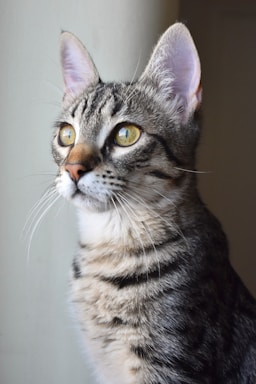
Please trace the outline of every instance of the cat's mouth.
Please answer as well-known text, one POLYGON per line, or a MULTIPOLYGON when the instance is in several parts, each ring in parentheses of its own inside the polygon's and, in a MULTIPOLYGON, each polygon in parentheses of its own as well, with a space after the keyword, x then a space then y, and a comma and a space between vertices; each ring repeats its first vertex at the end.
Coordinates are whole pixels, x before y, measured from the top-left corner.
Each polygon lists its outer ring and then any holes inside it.
POLYGON ((74 199, 78 196, 84 196, 85 198, 85 195, 77 186, 76 189, 74 193, 72 194, 71 199, 74 199))
POLYGON ((78 183, 74 182, 73 183, 74 190, 71 196, 71 200, 73 200, 79 198, 85 200, 85 199, 89 199, 92 197, 87 193, 86 193, 82 190, 83 189, 79 187, 78 183))

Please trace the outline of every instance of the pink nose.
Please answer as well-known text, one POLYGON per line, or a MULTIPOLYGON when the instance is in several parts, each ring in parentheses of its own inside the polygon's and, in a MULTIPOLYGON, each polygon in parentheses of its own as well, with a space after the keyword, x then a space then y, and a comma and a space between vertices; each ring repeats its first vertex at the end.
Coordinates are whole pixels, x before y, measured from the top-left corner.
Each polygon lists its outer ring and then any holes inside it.
POLYGON ((78 182, 80 178, 84 175, 87 170, 85 166, 83 164, 77 163, 66 163, 65 168, 65 170, 69 173, 70 177, 73 181, 78 182))

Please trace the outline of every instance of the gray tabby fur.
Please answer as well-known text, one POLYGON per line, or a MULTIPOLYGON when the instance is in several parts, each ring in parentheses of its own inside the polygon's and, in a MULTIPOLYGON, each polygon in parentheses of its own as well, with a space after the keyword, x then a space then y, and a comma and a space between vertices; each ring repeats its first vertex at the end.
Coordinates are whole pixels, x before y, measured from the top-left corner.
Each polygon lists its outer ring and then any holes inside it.
POLYGON ((79 249, 74 259, 71 283, 71 296, 80 324, 87 351, 100 384, 256 384, 256 303, 231 267, 228 256, 228 245, 219 223, 207 209, 198 195, 195 173, 186 171, 195 169, 195 152, 199 137, 197 113, 200 103, 200 64, 192 38, 184 25, 177 23, 166 31, 160 40, 142 76, 134 83, 103 83, 87 51, 71 33, 63 33, 61 40, 61 56, 65 85, 65 93, 62 110, 52 144, 53 155, 59 167, 56 184, 59 193, 77 206, 79 225, 79 249), (128 121, 142 129, 140 139, 129 147, 119 147, 113 139, 118 128, 128 121), (76 142, 70 147, 60 146, 59 129, 67 122, 75 128, 76 142), (72 176, 67 165, 82 167, 76 180, 72 176))

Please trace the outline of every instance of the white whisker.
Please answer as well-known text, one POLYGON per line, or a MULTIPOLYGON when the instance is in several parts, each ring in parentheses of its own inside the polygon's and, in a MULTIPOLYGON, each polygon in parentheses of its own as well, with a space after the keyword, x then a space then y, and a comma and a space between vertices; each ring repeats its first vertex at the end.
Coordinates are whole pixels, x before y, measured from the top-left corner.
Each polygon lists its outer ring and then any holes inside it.
POLYGON ((43 195, 34 205, 31 209, 28 215, 23 228, 22 233, 22 238, 26 238, 30 230, 34 223, 35 219, 38 214, 51 199, 53 197, 57 194, 55 188, 51 187, 46 191, 43 195))
POLYGON ((63 89, 59 87, 59 86, 55 84, 50 81, 46 80, 44 80, 44 83, 48 85, 47 86, 51 87, 53 90, 58 92, 58 93, 62 98, 63 93, 63 89))
MULTIPOLYGON (((154 241, 152 237, 151 232, 147 224, 138 217, 134 209, 134 207, 132 207, 129 201, 130 200, 125 197, 124 193, 120 194, 119 192, 119 195, 121 195, 122 199, 126 206, 134 217, 138 223, 140 223, 144 231, 144 232, 148 238, 151 245, 153 249, 158 263, 159 268, 159 276, 160 274, 160 268, 158 254, 155 246, 154 241)), ((145 251, 145 248, 141 238, 141 235, 140 237, 141 241, 144 255, 146 256, 145 251)), ((146 257, 145 260, 147 264, 148 262, 148 258, 146 257)), ((147 267, 147 271, 148 273, 148 269, 147 267)))
POLYGON ((139 66, 141 58, 141 53, 140 53, 138 58, 134 73, 128 87, 126 92, 125 93, 126 98, 125 102, 127 102, 129 100, 129 96, 128 96, 131 86, 133 83, 135 79, 139 66))
MULTIPOLYGON (((146 234, 149 239, 153 249, 154 249, 156 255, 157 255, 157 251, 155 245, 155 244, 151 235, 150 231, 148 227, 143 220, 142 222, 141 220, 137 215, 134 209, 131 205, 129 201, 130 200, 125 197, 125 193, 121 192, 123 193, 119 193, 119 195, 121 195, 123 201, 126 205, 127 207, 135 218, 142 226, 146 234)), ((126 195, 127 197, 127 194, 126 195)))
POLYGON ((173 168, 184 172, 199 174, 209 174, 214 172, 212 171, 201 171, 189 169, 187 169, 179 167, 175 167, 173 168))
POLYGON ((162 216, 158 213, 152 208, 151 208, 149 204, 147 204, 143 198, 136 195, 136 197, 131 194, 125 193, 127 196, 136 202, 141 206, 144 207, 145 210, 150 212, 151 213, 152 213, 155 218, 158 218, 168 226, 166 227, 169 227, 173 229, 173 224, 172 224, 169 222, 162 216))
MULTIPOLYGON (((125 102, 125 104, 129 103, 129 102, 134 94, 135 94, 137 90, 136 89, 135 87, 130 93, 131 94, 128 94, 124 102, 125 102)), ((131 86, 130 87, 131 89, 131 86)))
POLYGON ((37 220, 36 221, 30 235, 28 245, 27 262, 28 265, 29 263, 29 259, 31 246, 33 237, 39 225, 43 218, 50 209, 57 201, 60 197, 59 195, 54 198, 54 199, 45 209, 41 214, 37 220))
POLYGON ((53 172, 38 172, 40 173, 35 173, 27 174, 20 176, 19 179, 24 179, 32 177, 36 177, 39 176, 37 177, 45 176, 54 177, 55 175, 55 173, 53 172))
MULTIPOLYGON (((127 207, 128 209, 126 201, 124 201, 123 195, 119 193, 115 193, 115 196, 120 206, 123 210, 125 213, 127 218, 131 224, 132 227, 134 227, 134 222, 132 219, 132 218, 126 208, 127 207)), ((143 242, 141 238, 140 234, 136 233, 138 232, 136 230, 135 233, 137 239, 141 245, 144 254, 146 257, 146 254, 143 242)), ((134 214, 133 210, 132 213, 134 214)), ((131 210, 130 211, 131 213, 131 210)))
MULTIPOLYGON (((125 230, 124 232, 123 228, 121 224, 122 222, 122 218, 119 210, 116 204, 115 200, 111 195, 111 200, 115 210, 119 218, 120 225, 121 225, 122 234, 122 238, 123 254, 124 257, 125 253, 125 243, 126 245, 125 236, 125 230)), ((118 198, 114 195, 117 199, 118 201, 118 198)))
POLYGON ((23 229, 21 236, 25 240, 28 236, 28 240, 27 263, 29 263, 29 259, 31 246, 33 237, 40 223, 46 214, 50 209, 57 201, 60 197, 56 190, 55 186, 51 186, 44 194, 36 203, 32 208, 29 213, 25 223, 23 229))
MULTIPOLYGON (((159 214, 156 210, 152 208, 150 204, 149 205, 141 195, 141 190, 145 191, 145 187, 148 188, 151 193, 153 192, 160 196, 162 198, 168 203, 168 208, 171 204, 175 209, 177 209, 176 205, 173 200, 169 198, 157 190, 157 189, 143 185, 143 187, 139 188, 139 184, 138 183, 138 187, 133 187, 134 193, 136 189, 136 192, 137 190, 136 197, 133 195, 133 191, 129 191, 129 196, 127 192, 126 195, 128 196, 139 204, 143 206, 146 210, 152 214, 154 215, 152 216, 159 219, 165 224, 167 228, 169 227, 173 232, 173 234, 179 234, 183 239, 187 247, 189 246, 188 241, 187 239, 178 225, 177 225, 173 220, 171 224, 168 220, 166 220, 164 216, 159 214)), ((136 186, 136 183, 132 183, 135 184, 136 186)))

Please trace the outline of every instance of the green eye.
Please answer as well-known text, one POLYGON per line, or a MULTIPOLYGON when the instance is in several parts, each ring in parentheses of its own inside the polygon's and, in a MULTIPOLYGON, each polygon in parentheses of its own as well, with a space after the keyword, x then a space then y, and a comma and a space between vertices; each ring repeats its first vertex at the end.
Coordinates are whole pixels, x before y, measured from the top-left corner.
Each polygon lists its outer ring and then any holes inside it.
POLYGON ((76 134, 75 130, 72 125, 66 124, 62 126, 59 132, 59 141, 60 145, 65 146, 70 146, 75 143, 76 134))
POLYGON ((117 132, 115 136, 115 143, 120 146, 125 147, 130 146, 134 144, 139 140, 141 133, 141 129, 134 125, 124 125, 126 126, 122 126, 117 132))

